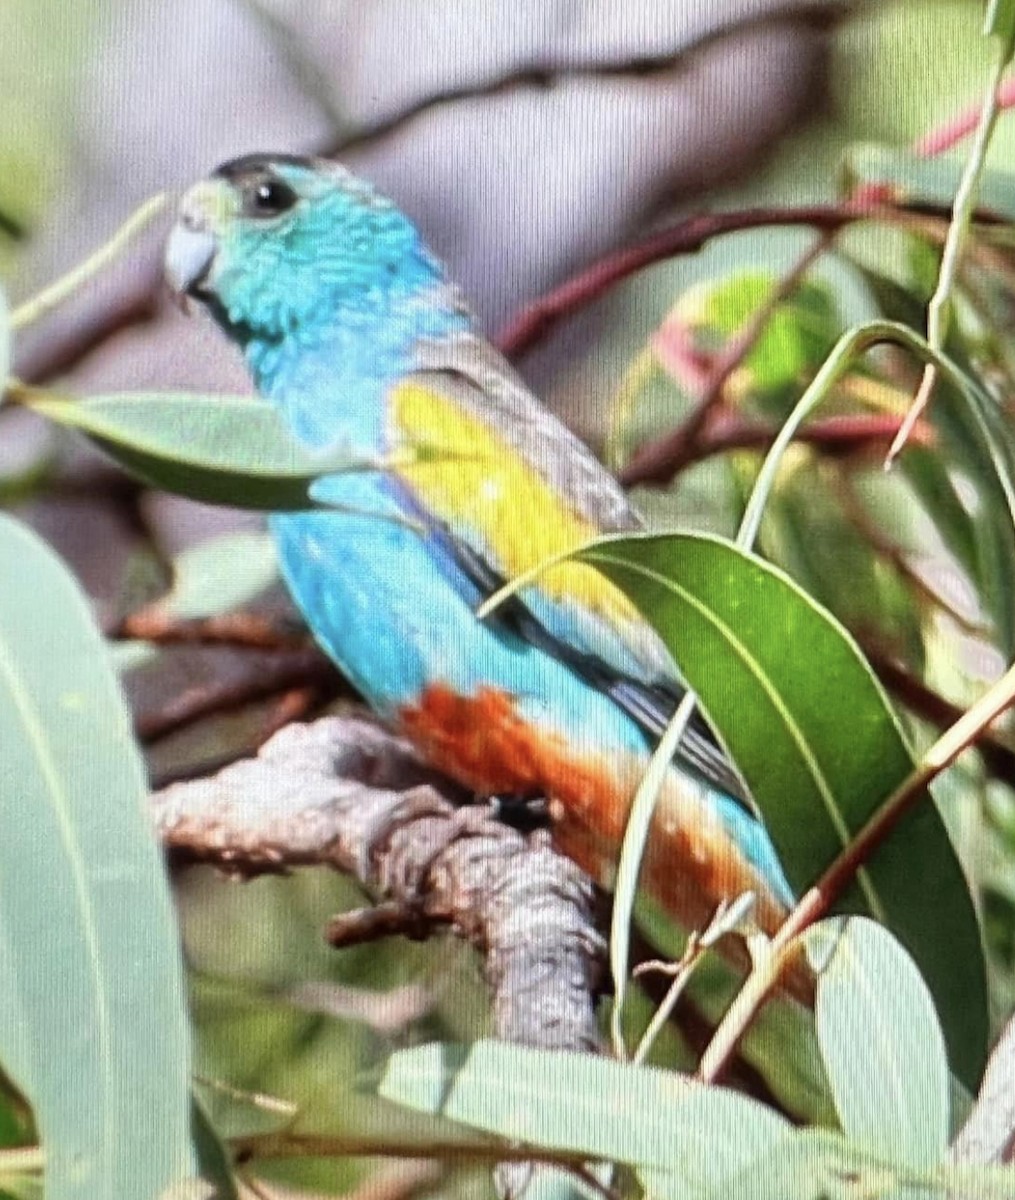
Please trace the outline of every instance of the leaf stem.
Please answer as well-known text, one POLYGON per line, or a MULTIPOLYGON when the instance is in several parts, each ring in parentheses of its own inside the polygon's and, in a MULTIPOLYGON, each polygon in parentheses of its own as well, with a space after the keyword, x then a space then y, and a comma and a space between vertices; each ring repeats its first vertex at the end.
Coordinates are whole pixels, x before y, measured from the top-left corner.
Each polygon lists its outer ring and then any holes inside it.
POLYGON ((148 225, 165 208, 168 198, 167 194, 161 193, 147 199, 124 223, 113 236, 86 259, 33 297, 14 309, 10 316, 10 329, 18 330, 39 320, 61 304, 120 255, 128 243, 148 225))
MULTIPOLYGON (((939 352, 943 349, 952 313, 952 297, 965 241, 971 222, 988 146, 1001 108, 1000 95, 1008 59, 1003 50, 998 55, 991 78, 989 90, 983 102, 973 141, 954 200, 953 213, 944 245, 936 289, 928 305, 927 322, 927 339, 931 347, 939 352)), ((938 374, 934 360, 928 360, 918 390, 886 458, 886 467, 890 467, 905 444, 914 426, 929 402, 938 374)))
POLYGON ((622 1015, 627 992, 630 938, 638 877, 656 803, 687 725, 694 711, 696 700, 694 693, 688 691, 684 696, 653 754, 633 800, 623 839, 616 878, 610 936, 610 966, 615 993, 611 1016, 611 1039, 615 1056, 622 1061, 627 1057, 622 1026, 622 1015))

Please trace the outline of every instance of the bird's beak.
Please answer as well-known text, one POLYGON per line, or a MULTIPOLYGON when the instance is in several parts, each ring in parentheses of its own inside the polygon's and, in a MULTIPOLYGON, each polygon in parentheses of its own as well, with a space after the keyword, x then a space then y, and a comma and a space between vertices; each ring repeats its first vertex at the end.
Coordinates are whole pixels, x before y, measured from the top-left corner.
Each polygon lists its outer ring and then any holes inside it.
POLYGON ((217 247, 215 237, 208 230, 188 228, 181 220, 173 228, 168 241, 165 254, 165 275, 172 289, 181 295, 195 295, 207 277, 213 263, 217 247))
POLYGON ((212 269, 218 246, 216 229, 223 218, 226 199, 223 195, 221 186, 216 182, 206 181, 191 189, 182 200, 178 220, 170 235, 165 252, 165 272, 167 280, 174 291, 183 296, 199 297, 212 269))

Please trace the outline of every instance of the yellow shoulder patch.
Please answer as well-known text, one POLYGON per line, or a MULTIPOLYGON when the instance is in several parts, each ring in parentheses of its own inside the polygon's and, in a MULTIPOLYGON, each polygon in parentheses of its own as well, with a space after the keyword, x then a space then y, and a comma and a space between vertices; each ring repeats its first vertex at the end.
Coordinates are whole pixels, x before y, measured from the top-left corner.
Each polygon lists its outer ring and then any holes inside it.
MULTIPOLYGON (((393 422, 405 449, 415 452, 393 469, 413 489, 423 503, 457 535, 478 537, 495 567, 509 579, 548 559, 575 549, 596 536, 599 530, 577 514, 568 501, 493 428, 460 408, 452 399, 418 384, 407 382, 394 390, 391 397, 393 422)), ((539 574, 538 587, 556 600, 571 599, 614 621, 638 620, 638 613, 623 594, 592 568, 580 563, 562 563, 539 574)))

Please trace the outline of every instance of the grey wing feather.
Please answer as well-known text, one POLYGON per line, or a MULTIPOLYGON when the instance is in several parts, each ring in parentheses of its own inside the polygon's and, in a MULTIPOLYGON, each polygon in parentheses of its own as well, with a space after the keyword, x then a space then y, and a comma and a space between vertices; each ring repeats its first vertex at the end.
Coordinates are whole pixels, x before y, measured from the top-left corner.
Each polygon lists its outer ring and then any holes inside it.
POLYGON ((621 487, 584 443, 548 412, 506 360, 489 342, 469 333, 449 340, 420 342, 417 347, 418 371, 440 373, 442 390, 455 396, 465 412, 472 412, 494 427, 523 459, 575 505, 577 514, 604 533, 641 530, 643 524, 621 487))

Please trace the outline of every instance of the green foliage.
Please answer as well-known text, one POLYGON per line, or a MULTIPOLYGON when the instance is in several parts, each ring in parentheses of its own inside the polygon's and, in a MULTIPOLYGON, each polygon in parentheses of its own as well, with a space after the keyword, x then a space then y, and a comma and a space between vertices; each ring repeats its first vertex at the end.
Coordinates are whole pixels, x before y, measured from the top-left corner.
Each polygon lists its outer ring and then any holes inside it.
MULTIPOLYGON (((740 768, 764 817, 792 885, 800 895, 852 840, 890 792, 908 776, 914 766, 885 695, 850 639, 798 586, 768 564, 717 539, 686 535, 659 535, 601 542, 581 555, 622 587, 659 631, 740 768)), ((929 803, 911 812, 861 873, 842 903, 847 911, 868 911, 898 931, 928 979, 948 1034, 954 1069, 972 1087, 982 1071, 987 1039, 985 977, 977 923, 963 875, 941 820, 929 803), (914 858, 928 874, 912 872, 914 858), (935 889, 928 893, 926 878, 935 878, 935 889)))
MULTIPOLYGON (((879 144, 858 144, 848 148, 843 161, 843 179, 848 190, 864 184, 872 184, 885 191, 894 201, 915 206, 931 204, 947 206, 951 204, 962 175, 962 161, 951 158, 930 158, 879 144)), ((978 206, 1007 221, 1015 220, 1015 175, 1005 170, 992 169, 984 172, 980 182, 978 206)))
MULTIPOLYGON (((844 1063, 840 1091, 846 1109, 872 1087, 860 1077, 865 1062, 879 1084, 876 1110, 882 1120, 875 1139, 868 1139, 869 1119, 854 1133, 845 1121, 843 1134, 811 1129, 797 1130, 753 1099, 722 1088, 703 1086, 666 1072, 601 1059, 480 1041, 468 1047, 432 1044, 392 1055, 379 1089, 382 1095, 430 1115, 457 1122, 505 1140, 515 1154, 529 1150, 535 1157, 556 1154, 562 1161, 600 1160, 628 1165, 649 1194, 683 1200, 720 1200, 737 1195, 785 1200, 817 1200, 830 1196, 893 1196, 910 1187, 938 1195, 970 1178, 946 1162, 940 1124, 943 1058, 938 1058, 935 1095, 924 1095, 925 1074, 909 1075, 895 1057, 862 1056, 852 1042, 852 1063, 844 1063), (904 1114, 913 1122, 896 1128, 904 1114), (903 1108, 885 1109, 887 1099, 903 1108)), ((845 972, 862 971, 875 938, 881 988, 900 984, 909 999, 920 984, 910 962, 889 936, 858 920, 848 922, 838 954, 856 959, 845 972)), ((827 986, 836 994, 823 1015, 827 1042, 834 1044, 857 1018, 852 989, 835 973, 827 986)), ((880 1015, 871 1033, 903 1034, 903 1045, 929 1061, 941 1047, 940 1031, 918 1021, 915 1031, 884 1028, 880 1015)), ((1004 1197, 1011 1182, 1010 1170, 984 1169, 975 1176, 978 1197, 1004 1197)), ((920 1014, 933 1021, 929 1005, 920 1014)))
POLYGON ((437 1114, 512 1140, 581 1158, 605 1159, 672 1176, 688 1187, 717 1186, 765 1148, 785 1137, 791 1128, 785 1120, 750 1098, 719 1088, 694 1087, 681 1077, 650 1068, 630 1066, 591 1056, 535 1051, 494 1042, 478 1042, 469 1047, 430 1045, 392 1055, 379 1089, 382 1095, 425 1112, 437 1114), (739 1135, 733 1140, 728 1135, 734 1127, 739 1135))
MULTIPOLYGON (((769 1075, 771 1095, 815 1124, 795 1129, 773 1107, 672 1071, 483 1041, 488 1019, 472 958, 458 946, 391 944, 333 953, 318 936, 328 915, 363 902, 349 883, 305 874, 228 890, 200 872, 182 880, 177 896, 192 984, 187 1027, 177 941, 162 867, 141 813, 147 784, 109 661, 131 682, 173 669, 168 648, 104 641, 68 573, 24 526, 0 516, 0 1065, 0 1196, 38 1197, 44 1150, 46 1196, 193 1196, 234 1197, 232 1146, 267 1147, 258 1173, 332 1195, 351 1191, 368 1175, 363 1146, 403 1158, 436 1153, 484 1165, 527 1153, 571 1168, 590 1160, 623 1165, 652 1196, 812 1200, 827 1196, 1012 1195, 1011 1172, 948 1165, 956 1079, 975 1090, 989 1039, 987 981, 974 897, 981 900, 994 1011, 1015 1003, 1015 801, 1010 777, 973 753, 882 842, 837 907, 879 919, 831 917, 801 934, 816 971, 816 1013, 775 1005, 746 1019, 745 1059, 769 1075), (377 1006, 424 979, 433 1003, 393 1030, 376 1017, 377 1006), (335 1150, 289 1162, 269 1152, 288 1137, 330 1139, 335 1150), (192 1032, 200 1103, 188 1093, 192 1032)), ((732 237, 651 273, 655 311, 669 314, 646 340, 641 315, 617 322, 604 356, 631 362, 607 434, 615 463, 696 411, 717 364, 748 333, 752 342, 722 387, 701 459, 640 500, 678 533, 604 542, 583 555, 627 591, 660 631, 751 788, 795 888, 802 894, 911 774, 924 746, 990 681, 978 662, 1015 655, 1015 395, 1012 131, 1001 126, 989 160, 922 156, 897 144, 978 97, 987 56, 967 11, 916 3, 879 6, 838 40, 846 122, 829 135, 806 136, 734 197, 736 205, 836 198, 867 188, 895 209, 840 233, 809 270, 788 276, 814 232, 762 230, 732 237), (826 423, 824 442, 803 421, 833 419, 870 429, 905 410, 928 359, 940 374, 928 416, 891 475, 883 473, 884 433, 848 440, 826 423), (979 171, 979 205, 1000 221, 975 230, 943 279, 948 318, 923 342, 926 303, 941 285, 943 210, 979 171), (803 434, 762 463, 761 450, 781 430, 803 434), (911 685, 889 695, 874 673, 911 685)), ((313 456, 289 437, 272 407, 248 397, 128 393, 75 399, 9 382, 11 316, 0 293, 0 385, 56 427, 80 432, 145 484, 198 500, 264 511, 312 507, 314 479, 333 470, 384 469, 335 452, 313 456)), ((194 546, 175 557, 161 615, 181 621, 221 615, 260 599, 277 576, 268 538, 244 532, 194 546)), ((26 124, 12 118, 0 132, 0 266, 18 249, 4 231, 36 214, 58 152, 38 145, 74 74, 50 63, 61 84, 26 124)), ((194 725, 191 744, 159 743, 150 761, 182 771, 248 743, 266 715, 255 710, 238 737, 221 725, 194 725)), ((29 42, 43 60, 64 6, 20 0, 0 14, 0 35, 34 11, 29 42)), ((1 482, 4 505, 46 494, 54 452, 1 482)), ((17 312, 25 324, 94 272, 98 257, 17 312)), ((986 28, 1011 57, 1015 4, 990 0, 986 28)), ((774 960, 773 944, 757 940, 745 996, 774 960)), ((707 1017, 738 1016, 730 987, 712 989, 707 1017)), ((441 1181, 446 1195, 478 1190, 464 1172, 441 1181)), ((992 728, 994 750, 1015 751, 1009 727, 992 728)), ((627 964, 629 930, 618 930, 613 962, 627 964)), ((628 854, 620 879, 637 877, 637 853, 628 854)), ((0 36, 0 66, 11 65, 10 39, 0 36)), ((708 987, 709 955, 693 980, 708 987)))
POLYGON ((159 602, 159 609, 168 619, 193 620, 217 615, 244 607, 270 587, 278 579, 278 567, 272 539, 266 532, 241 532, 208 539, 186 549, 174 559, 171 591, 159 602))
POLYGON ((184 394, 118 394, 77 401, 29 393, 22 397, 30 408, 58 424, 83 431, 118 462, 147 483, 197 500, 271 511, 311 507, 310 486, 323 473, 351 468, 348 454, 311 454, 289 434, 276 409, 266 402, 248 397, 205 396, 184 394))
POLYGON ((880 926, 862 918, 845 921, 825 921, 807 932, 808 951, 820 972, 816 1008, 817 1034, 844 1133, 882 1158, 920 1169, 934 1165, 946 1155, 950 1109, 948 1068, 943 1039, 932 999, 912 961, 880 926))
POLYGON ((187 1066, 189 1044, 176 930, 160 858, 144 816, 145 780, 120 694, 83 596, 56 557, 23 528, 4 516, 0 520, 0 561, 19 564, 0 593, 0 727, 4 732, 4 768, 0 807, 4 835, 0 843, 0 1011, 2 1061, 30 1099, 47 1149, 47 1196, 154 1195, 189 1172, 191 1163, 187 1066))

